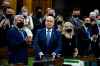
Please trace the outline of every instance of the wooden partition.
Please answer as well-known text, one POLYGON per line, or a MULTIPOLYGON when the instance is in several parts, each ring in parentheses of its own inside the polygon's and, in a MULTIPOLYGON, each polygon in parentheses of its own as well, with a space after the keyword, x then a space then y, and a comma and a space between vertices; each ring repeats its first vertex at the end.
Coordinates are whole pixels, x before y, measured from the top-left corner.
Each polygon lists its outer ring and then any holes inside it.
POLYGON ((52 8, 52 1, 54 0, 32 0, 32 2, 33 14, 35 14, 35 8, 38 6, 42 7, 43 11, 44 14, 46 10, 46 8, 52 8))

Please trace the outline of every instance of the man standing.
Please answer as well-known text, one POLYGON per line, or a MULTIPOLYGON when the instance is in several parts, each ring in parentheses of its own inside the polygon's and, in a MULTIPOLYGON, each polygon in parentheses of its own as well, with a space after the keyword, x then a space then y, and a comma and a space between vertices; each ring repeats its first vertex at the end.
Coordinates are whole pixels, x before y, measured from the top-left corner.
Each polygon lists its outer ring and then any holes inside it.
POLYGON ((59 55, 61 51, 61 37, 59 32, 53 28, 54 26, 54 17, 50 16, 47 16, 45 21, 45 25, 46 27, 42 29, 38 30, 37 34, 34 40, 34 42, 36 53, 36 60, 41 60, 44 56, 47 60, 48 59, 47 61, 49 61, 48 56, 49 57, 51 57, 53 61, 57 56, 58 55, 59 55))
POLYGON ((78 29, 80 29, 81 25, 82 27, 83 21, 81 19, 81 15, 80 17, 81 13, 80 15, 80 9, 76 8, 74 8, 72 14, 72 15, 69 19, 71 22, 75 27, 75 28, 76 33, 78 29))
POLYGON ((84 18, 84 23, 80 30, 79 31, 79 35, 78 33, 79 39, 79 54, 82 56, 89 56, 91 54, 89 54, 91 43, 91 38, 92 34, 91 31, 92 33, 91 24, 91 19, 89 17, 85 17, 87 18, 84 18))
MULTIPOLYGON (((3 13, 4 14, 0 15, 0 63, 3 65, 4 64, 3 61, 7 61, 7 47, 6 36, 8 29, 13 25, 12 22, 13 24, 14 11, 11 7, 5 7, 7 8, 3 8, 3 13)), ((7 65, 6 63, 5 65, 7 65)))
POLYGON ((8 30, 7 34, 8 48, 9 53, 8 54, 9 60, 9 64, 12 66, 24 66, 28 63, 26 62, 27 60, 27 45, 29 41, 27 33, 25 32, 23 28, 24 24, 24 17, 20 15, 16 15, 18 16, 15 16, 15 25, 8 30))

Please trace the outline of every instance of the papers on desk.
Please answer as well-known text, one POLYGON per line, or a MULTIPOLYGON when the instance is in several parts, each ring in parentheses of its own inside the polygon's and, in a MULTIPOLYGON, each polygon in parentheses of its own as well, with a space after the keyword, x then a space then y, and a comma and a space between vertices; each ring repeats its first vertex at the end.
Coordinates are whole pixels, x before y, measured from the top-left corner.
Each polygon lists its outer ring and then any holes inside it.
POLYGON ((64 63, 62 64, 66 65, 77 66, 84 66, 84 61, 83 61, 76 59, 64 59, 64 63))

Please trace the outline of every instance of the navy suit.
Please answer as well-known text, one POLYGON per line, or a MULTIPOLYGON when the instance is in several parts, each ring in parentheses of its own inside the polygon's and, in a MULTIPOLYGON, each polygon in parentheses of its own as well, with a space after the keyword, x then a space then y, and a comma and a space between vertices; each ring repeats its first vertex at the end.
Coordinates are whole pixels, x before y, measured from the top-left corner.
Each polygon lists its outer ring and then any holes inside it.
POLYGON ((69 19, 73 25, 74 25, 76 29, 79 29, 81 27, 82 23, 81 19, 82 18, 78 17, 71 16, 69 19))
MULTIPOLYGON (((19 28, 13 27, 12 28, 11 27, 9 31, 8 29, 7 36, 8 45, 8 49, 9 55, 8 53, 9 59, 9 63, 17 64, 18 63, 26 63, 27 55, 27 51, 26 44, 22 35, 20 32, 21 31, 17 29, 19 28)), ((24 37, 28 36, 27 35, 25 31, 21 30, 23 33, 24 37)))
POLYGON ((40 56, 38 55, 37 54, 37 53, 42 52, 43 52, 45 56, 45 54, 51 55, 52 52, 55 52, 56 54, 60 54, 61 50, 61 37, 60 32, 56 31, 58 30, 53 29, 51 35, 50 43, 49 44, 51 45, 47 46, 46 41, 47 40, 46 35, 46 28, 44 28, 39 30, 38 30, 37 34, 34 40, 35 49, 36 51, 36 56, 40 56))
POLYGON ((91 39, 90 38, 92 34, 91 32, 91 27, 88 27, 87 31, 85 30, 85 27, 83 26, 81 27, 81 29, 79 30, 79 35, 78 36, 79 36, 79 53, 80 55, 89 55, 89 47, 91 43, 91 39), (90 37, 89 36, 88 32, 90 33, 90 37), (87 32, 87 31, 89 31, 87 32))

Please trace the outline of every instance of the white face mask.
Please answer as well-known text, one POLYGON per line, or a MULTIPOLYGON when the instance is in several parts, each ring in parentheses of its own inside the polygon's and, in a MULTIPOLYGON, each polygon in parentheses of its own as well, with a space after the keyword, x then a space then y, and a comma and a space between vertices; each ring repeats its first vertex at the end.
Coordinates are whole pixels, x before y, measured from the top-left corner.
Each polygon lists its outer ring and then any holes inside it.
POLYGON ((28 16, 28 13, 26 12, 21 13, 25 16, 28 16))

